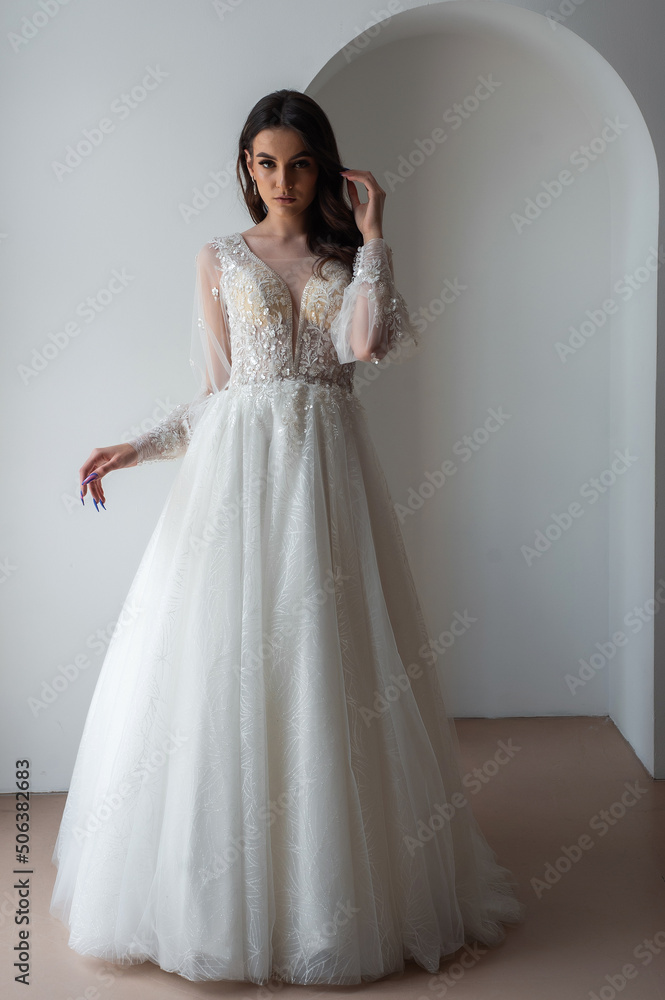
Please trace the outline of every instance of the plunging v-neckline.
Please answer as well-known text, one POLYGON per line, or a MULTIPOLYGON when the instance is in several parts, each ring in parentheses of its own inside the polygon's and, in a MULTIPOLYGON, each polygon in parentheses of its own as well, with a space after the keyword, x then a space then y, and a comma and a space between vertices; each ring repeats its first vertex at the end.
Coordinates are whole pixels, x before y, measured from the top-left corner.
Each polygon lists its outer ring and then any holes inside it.
POLYGON ((294 340, 293 301, 291 290, 283 277, 265 261, 253 252, 240 231, 236 233, 249 254, 280 281, 287 292, 289 306, 288 327, 290 334, 290 354, 294 370, 296 369, 298 360, 298 351, 303 314, 303 305, 308 287, 316 275, 312 273, 305 283, 300 300, 297 331, 295 329, 295 344, 294 340))

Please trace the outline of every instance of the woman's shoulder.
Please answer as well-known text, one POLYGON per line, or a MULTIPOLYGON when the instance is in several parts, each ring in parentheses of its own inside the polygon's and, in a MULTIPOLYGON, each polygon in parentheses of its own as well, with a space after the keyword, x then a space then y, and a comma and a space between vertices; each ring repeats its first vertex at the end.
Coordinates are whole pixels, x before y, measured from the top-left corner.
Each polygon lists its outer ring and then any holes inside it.
POLYGON ((205 263, 219 262, 222 257, 237 243, 237 233, 229 233, 224 235, 211 237, 199 250, 197 256, 199 260, 205 263))

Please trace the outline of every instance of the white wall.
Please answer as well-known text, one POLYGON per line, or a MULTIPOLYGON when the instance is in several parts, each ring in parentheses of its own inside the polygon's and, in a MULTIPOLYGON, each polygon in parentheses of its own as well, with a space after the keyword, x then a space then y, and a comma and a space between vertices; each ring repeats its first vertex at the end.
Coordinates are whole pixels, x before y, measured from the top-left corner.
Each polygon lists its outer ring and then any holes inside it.
MULTIPOLYGON (((195 252, 207 238, 252 224, 237 196, 233 168, 237 132, 254 101, 283 85, 304 89, 333 55, 374 20, 372 3, 341 0, 333 6, 300 2, 185 3, 86 5, 71 0, 14 52, 10 37, 40 10, 38 3, 16 3, 1 12, 6 43, 2 82, 12 96, 5 122, 5 198, 0 249, 5 254, 5 363, 1 372, 6 425, 2 607, 4 615, 2 788, 11 788, 11 760, 31 757, 34 791, 66 788, 107 638, 177 468, 170 462, 107 477, 107 512, 78 500, 78 469, 94 446, 126 438, 195 390, 187 360, 195 252), (52 164, 105 116, 115 125, 88 157, 59 180, 52 164), (106 288, 114 269, 132 277, 89 324, 77 312, 80 303, 106 288), (130 113, 118 111, 122 95, 141 83, 149 67, 165 75, 130 113), (188 220, 182 212, 214 172, 220 192, 188 220), (38 371, 34 355, 78 317, 80 333, 59 337, 53 357, 38 371), (59 675, 61 692, 35 715, 28 705, 59 675), (27 384, 18 367, 33 365, 27 384)), ((550 604, 569 564, 553 550, 546 585, 517 588, 527 601, 524 632, 512 618, 519 571, 510 562, 510 588, 497 604, 497 586, 506 576, 506 556, 523 540, 514 514, 515 490, 503 470, 525 447, 522 474, 532 466, 548 434, 547 407, 558 404, 558 397, 544 398, 541 415, 533 405, 536 394, 506 362, 505 344, 529 351, 527 371, 537 369, 537 347, 552 342, 553 324, 539 342, 529 337, 551 285, 522 289, 513 272, 491 269, 488 286, 498 302, 510 291, 527 298, 523 326, 500 330, 492 341, 493 301, 461 299, 455 337, 435 347, 440 368, 428 367, 416 389, 417 363, 382 374, 421 414, 422 443, 403 468, 410 484, 477 424, 485 406, 502 403, 494 375, 500 362, 503 388, 538 418, 478 457, 489 461, 470 463, 451 506, 430 505, 404 529, 433 634, 445 627, 447 616, 473 597, 483 603, 486 623, 446 669, 454 714, 602 713, 607 710, 606 678, 598 676, 582 701, 562 701, 562 659, 549 651, 573 623, 569 660, 590 638, 603 638, 608 620, 606 592, 587 599, 586 588, 600 579, 580 561, 575 614, 561 623, 550 604), (432 398, 442 390, 442 370, 449 381, 437 428, 431 426, 432 398), (433 589, 442 562, 456 567, 441 598, 433 589), (493 502, 481 490, 493 467, 504 492, 493 502), (506 642, 497 655, 487 640, 503 631, 506 642), (476 399, 463 390, 470 380, 476 399)), ((661 61, 647 49, 658 28, 646 4, 632 3, 629 34, 621 5, 587 0, 565 22, 609 57, 639 102, 658 150, 662 119, 655 113, 661 61), (637 36, 647 47, 639 59, 631 47, 637 36)), ((455 237, 439 263, 415 271, 413 255, 394 240, 399 281, 424 303, 448 269, 481 274, 483 236, 493 204, 490 173, 482 171, 475 189, 459 185, 462 201, 441 200, 436 207, 436 226, 455 237), (471 224, 479 238, 461 255, 459 239, 471 224)), ((608 450, 607 406, 600 388, 584 439, 575 441, 569 481, 579 485, 608 450)), ((552 98, 554 77, 538 73, 539 95, 556 119, 530 120, 527 146, 534 155, 571 125, 588 134, 570 106, 552 98)), ((413 184, 410 203, 395 192, 387 206, 387 236, 433 226, 424 185, 413 184)), ((530 502, 521 523, 536 527, 552 496, 553 480, 521 488, 516 503, 530 502)), ((404 431, 376 409, 376 437, 393 486, 403 472, 390 461, 391 439, 404 431)), ((459 59, 460 51, 483 53, 477 41, 452 40, 443 93, 470 72, 459 59)), ((604 272, 595 237, 588 242, 587 293, 576 305, 595 300, 604 272)), ((609 514, 599 509, 595 530, 577 536, 579 556, 604 550, 609 514)), ((582 409, 584 370, 589 351, 572 380, 574 404, 565 433, 573 437, 582 409)), ((379 132, 372 148, 377 178, 389 152, 379 132)), ((601 340, 589 346, 602 373, 610 370, 601 340)), ((409 131, 420 136, 431 109, 420 107, 409 131)), ((584 205, 602 209, 604 194, 586 187, 584 205)), ((472 123, 466 134, 477 153, 485 140, 472 123)), ((333 118, 342 142, 354 118, 333 118)), ((450 158, 451 180, 464 177, 464 162, 450 158)), ((505 40, 499 52, 503 61, 518 51, 505 40)), ((534 79, 520 62, 516 80, 534 79)), ((505 163, 500 176, 509 184, 512 164, 505 163)), ((560 278, 569 286, 572 272, 564 267, 560 278)), ((543 355, 551 379, 557 367, 543 355)))
POLYGON ((324 68, 311 89, 340 124, 342 141, 390 193, 388 229, 408 249, 399 281, 414 312, 424 314, 426 350, 404 370, 386 370, 368 394, 394 495, 405 511, 405 532, 415 559, 432 636, 444 629, 455 612, 469 611, 475 622, 445 653, 441 666, 457 715, 611 714, 646 766, 653 767, 653 618, 654 468, 658 176, 653 143, 632 94, 606 60, 574 33, 532 12, 502 4, 458 2, 399 13, 374 34, 351 61, 343 51, 324 68), (447 281, 464 289, 441 313, 440 291, 447 281), (447 461, 452 463, 449 479, 432 485, 431 474, 447 461), (478 438, 477 451, 464 447, 464 435, 478 438))

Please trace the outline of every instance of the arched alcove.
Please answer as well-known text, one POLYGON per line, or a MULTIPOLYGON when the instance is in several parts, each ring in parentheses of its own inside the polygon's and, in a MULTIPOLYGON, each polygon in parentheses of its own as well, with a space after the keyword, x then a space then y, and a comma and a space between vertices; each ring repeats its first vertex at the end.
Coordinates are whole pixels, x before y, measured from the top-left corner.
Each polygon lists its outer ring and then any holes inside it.
POLYGON ((654 771, 654 463, 658 177, 654 149, 642 115, 624 83, 601 55, 571 31, 533 12, 501 3, 451 1, 397 13, 354 39, 324 67, 307 89, 330 113, 347 166, 371 171, 387 194, 384 232, 394 252, 397 282, 422 330, 422 351, 404 364, 358 372, 375 380, 361 390, 393 496, 402 511, 404 534, 432 638, 441 635, 440 669, 455 716, 610 715, 653 775, 654 771))

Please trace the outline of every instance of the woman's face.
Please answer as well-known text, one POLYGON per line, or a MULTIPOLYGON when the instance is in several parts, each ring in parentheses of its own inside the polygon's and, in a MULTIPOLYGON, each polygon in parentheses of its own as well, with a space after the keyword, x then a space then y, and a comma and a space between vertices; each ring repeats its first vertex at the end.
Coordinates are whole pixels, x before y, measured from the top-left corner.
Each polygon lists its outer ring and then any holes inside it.
POLYGON ((271 214, 291 217, 304 212, 315 198, 318 165, 314 159, 304 148, 302 140, 295 130, 284 128, 272 128, 259 131, 253 141, 253 157, 245 150, 247 166, 255 180, 259 194, 271 214), (278 200, 282 196, 289 196, 294 200, 286 201, 278 200))

